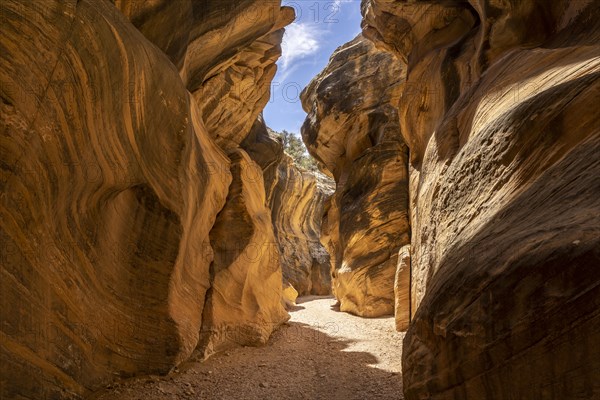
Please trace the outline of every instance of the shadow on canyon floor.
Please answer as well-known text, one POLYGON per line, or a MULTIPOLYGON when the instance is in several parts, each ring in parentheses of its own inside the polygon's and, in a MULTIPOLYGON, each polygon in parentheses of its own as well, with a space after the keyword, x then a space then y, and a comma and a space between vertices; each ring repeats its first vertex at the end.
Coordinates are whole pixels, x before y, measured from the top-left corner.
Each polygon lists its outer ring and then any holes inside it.
POLYGON ((312 297, 298 300, 305 309, 292 312, 291 321, 274 333, 268 344, 262 347, 242 347, 219 354, 202 363, 188 362, 181 366, 180 371, 165 377, 154 376, 134 379, 114 384, 110 389, 97 393, 89 398, 97 400, 120 399, 126 400, 183 399, 302 399, 402 399, 402 381, 400 373, 401 341, 393 341, 387 329, 393 329, 393 318, 375 321, 328 310, 334 301, 331 297, 312 297))

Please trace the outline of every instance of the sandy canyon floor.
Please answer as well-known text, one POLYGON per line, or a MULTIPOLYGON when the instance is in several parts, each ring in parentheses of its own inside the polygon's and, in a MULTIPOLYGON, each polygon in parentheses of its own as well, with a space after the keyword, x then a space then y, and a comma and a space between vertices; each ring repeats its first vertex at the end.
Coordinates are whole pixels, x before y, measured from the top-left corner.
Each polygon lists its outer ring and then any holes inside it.
POLYGON ((153 376, 134 379, 117 383, 90 398, 97 400, 214 399, 345 399, 402 399, 401 356, 401 345, 404 334, 394 331, 394 318, 365 319, 337 311, 333 297, 310 296, 298 299, 298 306, 290 312, 291 320, 276 332, 266 346, 258 348, 242 347, 216 355, 204 362, 187 362, 177 371, 165 377, 153 376))

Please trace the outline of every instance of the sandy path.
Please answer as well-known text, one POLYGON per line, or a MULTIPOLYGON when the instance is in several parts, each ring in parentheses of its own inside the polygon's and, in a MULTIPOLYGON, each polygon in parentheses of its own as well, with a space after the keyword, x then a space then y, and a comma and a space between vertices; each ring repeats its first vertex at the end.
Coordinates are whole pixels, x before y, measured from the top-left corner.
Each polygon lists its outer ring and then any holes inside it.
POLYGON ((299 299, 298 306, 291 314, 291 321, 275 333, 267 345, 260 348, 244 347, 219 354, 202 363, 190 362, 182 366, 179 372, 165 377, 153 377, 139 378, 118 384, 107 391, 91 397, 94 399, 110 400, 199 399, 358 399, 403 399, 400 369, 402 334, 395 331, 393 318, 364 319, 333 310, 334 299, 327 297, 311 297, 299 299))

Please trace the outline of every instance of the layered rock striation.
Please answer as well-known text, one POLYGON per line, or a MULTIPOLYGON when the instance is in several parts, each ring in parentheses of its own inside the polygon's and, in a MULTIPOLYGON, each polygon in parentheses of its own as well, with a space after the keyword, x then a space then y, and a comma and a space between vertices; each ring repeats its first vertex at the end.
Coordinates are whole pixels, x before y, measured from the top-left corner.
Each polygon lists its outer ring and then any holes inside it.
POLYGON ((330 263, 329 254, 320 242, 321 221, 325 203, 333 192, 332 182, 329 178, 302 170, 294 165, 292 158, 285 154, 277 169, 269 201, 277 238, 281 253, 284 280, 293 286, 300 296, 311 294, 318 295, 326 295, 331 293, 330 263))
POLYGON ((210 232, 210 240, 214 253, 214 259, 210 267, 211 286, 207 294, 203 317, 201 341, 199 347, 204 357, 236 345, 248 345, 265 344, 273 330, 288 319, 287 313, 282 306, 282 272, 278 247, 275 241, 270 211, 267 207, 262 177, 256 175, 257 165, 243 150, 231 154, 233 179, 225 206, 218 215, 215 224, 210 232))
POLYGON ((260 117, 251 133, 242 144, 253 159, 257 161, 262 168, 266 192, 267 203, 270 209, 283 273, 284 284, 292 286, 298 295, 326 295, 331 293, 330 255, 320 242, 321 223, 325 205, 333 192, 334 182, 324 174, 308 172, 295 165, 291 157, 284 152, 282 143, 274 132, 270 132, 260 117))
MULTIPOLYGON (((2 174, 0 238, 2 251, 1 308, 1 398, 81 398, 117 377, 167 372, 197 350, 202 358, 234 344, 261 344, 288 317, 283 305, 281 258, 260 160, 283 152, 274 144, 252 135, 252 128, 267 100, 285 25, 293 21, 293 9, 280 7, 280 1, 163 1, 143 2, 123 0, 37 2, 9 0, 0 5, 2 44, 0 77, 2 174)), ((299 188, 281 182, 283 190, 299 188)), ((280 212, 292 211, 288 204, 280 212)))
POLYGON ((592 1, 449 1, 407 2, 372 0, 363 2, 363 34, 408 63, 408 78, 403 90, 399 109, 402 133, 411 151, 410 198, 412 240, 411 275, 414 319, 403 343, 404 390, 407 399, 503 398, 598 398, 600 375, 600 312, 600 185, 600 117, 596 110, 600 94, 600 3, 592 1))
MULTIPOLYGON (((408 153, 400 132, 397 109, 405 71, 404 64, 385 52, 377 50, 371 43, 360 35, 352 41, 337 49, 326 68, 309 85, 301 94, 302 104, 308 115, 302 129, 302 136, 310 153, 325 166, 325 170, 336 180, 336 191, 327 206, 323 223, 321 240, 329 251, 331 258, 334 294, 340 303, 340 309, 360 316, 375 317, 395 313, 394 283, 400 247, 409 243, 408 204, 408 153)), ((405 320, 410 309, 408 300, 400 312, 405 320)))
POLYGON ((2 274, 2 398, 76 398, 118 376, 165 372, 191 354, 198 339, 210 260, 203 251, 216 216, 225 203, 230 176, 208 174, 210 164, 228 171, 229 159, 213 142, 204 126, 199 110, 172 63, 108 2, 75 1, 2 2, 2 109, 2 274))

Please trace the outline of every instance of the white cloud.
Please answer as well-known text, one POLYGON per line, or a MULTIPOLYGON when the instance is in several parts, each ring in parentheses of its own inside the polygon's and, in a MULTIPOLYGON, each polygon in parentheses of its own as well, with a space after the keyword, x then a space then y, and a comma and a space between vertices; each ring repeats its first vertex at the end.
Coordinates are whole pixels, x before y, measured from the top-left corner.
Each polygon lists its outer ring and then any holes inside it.
POLYGON ((360 8, 360 4, 356 4, 357 0, 334 0, 333 2, 334 6, 336 6, 338 10, 341 8, 342 4, 355 3, 354 5, 356 6, 357 5, 359 10, 360 8))
POLYGON ((286 27, 285 33, 282 44, 282 50, 281 65, 283 74, 293 62, 314 54, 318 52, 320 48, 319 39, 319 32, 313 24, 313 26, 303 23, 294 23, 286 27))

